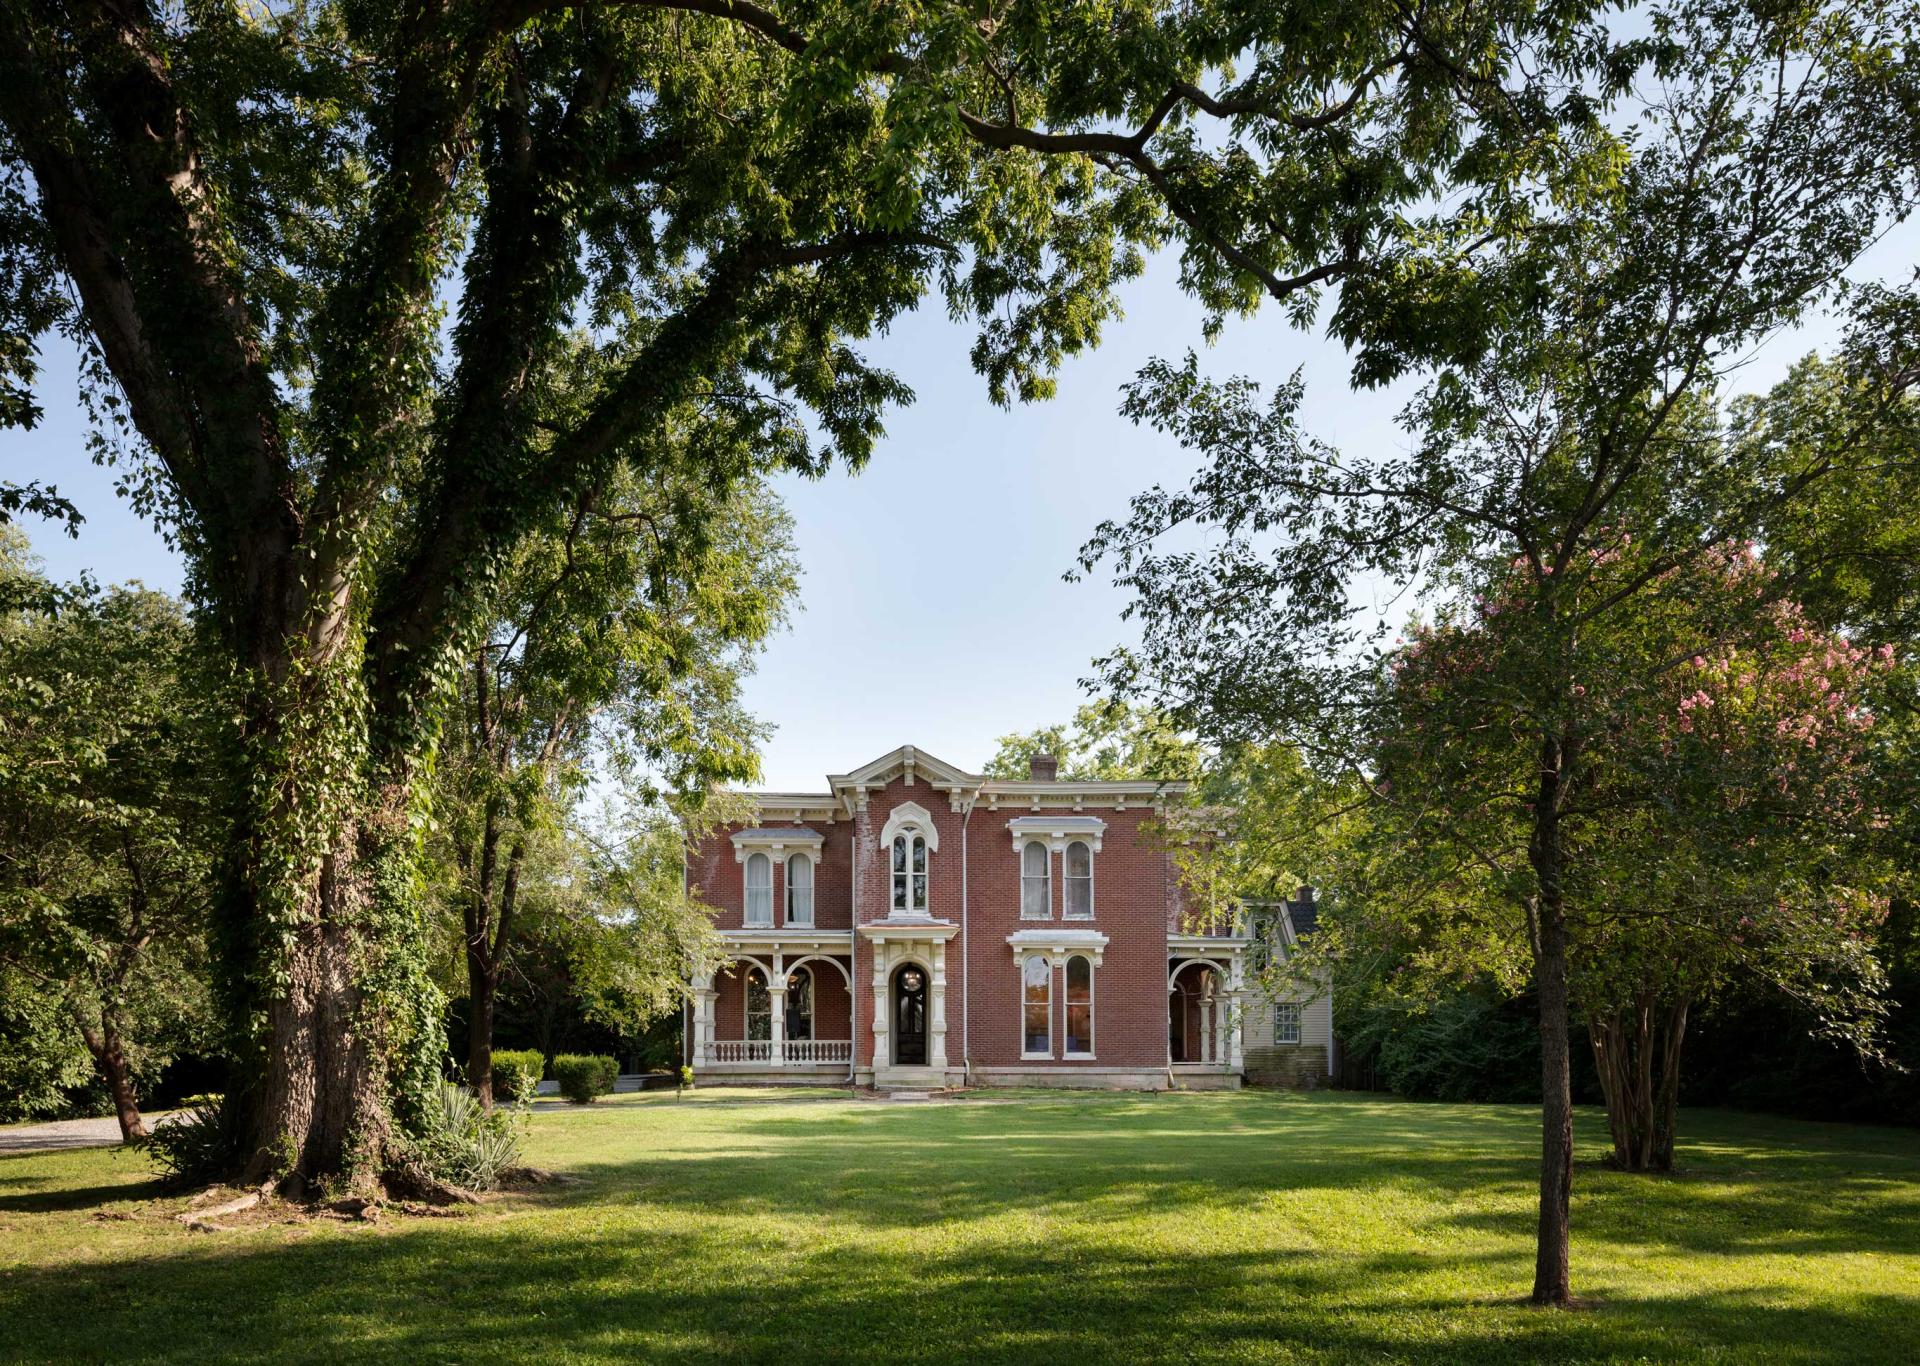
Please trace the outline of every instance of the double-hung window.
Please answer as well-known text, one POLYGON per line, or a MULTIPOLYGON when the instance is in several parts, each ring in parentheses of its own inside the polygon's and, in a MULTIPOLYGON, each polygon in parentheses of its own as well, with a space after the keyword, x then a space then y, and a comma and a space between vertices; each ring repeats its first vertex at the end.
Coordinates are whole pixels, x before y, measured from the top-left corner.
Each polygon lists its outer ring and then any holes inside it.
POLYGON ((746 862, 745 884, 746 888, 745 925, 753 927, 772 926, 772 901, 771 860, 766 854, 757 852, 750 855, 746 862))
POLYGON ((1050 881, 1050 854, 1046 844, 1036 839, 1024 845, 1021 855, 1021 919, 1051 919, 1050 881))
POLYGON ((925 912, 928 908, 928 875, 927 842, 920 833, 903 833, 895 836, 892 847, 892 908, 896 913, 925 912))
POLYGON ((1093 875, 1091 846, 1084 841, 1076 840, 1068 844, 1065 857, 1066 889, 1065 917, 1071 919, 1093 919, 1093 875))
POLYGON ((1052 967, 1046 956, 1032 955, 1024 961, 1022 975, 1022 1056, 1028 1058, 1051 1057, 1051 1007, 1052 967))
POLYGON ((1065 971, 1065 1054, 1069 1057, 1092 1057, 1094 1052, 1093 1021, 1093 969, 1091 960, 1084 956, 1076 955, 1068 958, 1065 971))
POLYGON ((795 853, 786 860, 786 924, 798 926, 811 926, 814 920, 813 909, 814 866, 812 858, 804 853, 795 853))
POLYGON ((1279 1003, 1275 1005, 1274 1040, 1277 1045, 1292 1045, 1300 1043, 1300 1006, 1296 1003, 1279 1003))

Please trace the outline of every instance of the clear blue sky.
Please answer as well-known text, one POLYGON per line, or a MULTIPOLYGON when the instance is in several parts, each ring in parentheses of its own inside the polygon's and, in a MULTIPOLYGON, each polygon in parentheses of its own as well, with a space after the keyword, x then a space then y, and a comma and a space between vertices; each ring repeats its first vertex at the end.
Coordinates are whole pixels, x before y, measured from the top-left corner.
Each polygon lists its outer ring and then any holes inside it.
MULTIPOLYGON (((901 743, 913 743, 955 764, 977 769, 1001 734, 1071 717, 1091 659, 1126 637, 1123 596, 1103 582, 1063 583, 1078 546, 1098 520, 1123 513, 1129 495, 1155 482, 1184 480, 1192 463, 1179 448, 1117 416, 1118 389, 1147 359, 1200 346, 1200 313, 1177 290, 1172 261, 1162 261, 1126 293, 1126 320, 1109 328, 1103 348, 1068 365, 1056 400, 1006 411, 993 408, 966 360, 972 331, 949 323, 936 300, 874 344, 875 354, 913 387, 919 400, 891 417, 887 438, 864 473, 780 483, 795 518, 803 571, 802 606, 790 631, 772 643, 747 691, 751 707, 778 729, 764 756, 767 788, 817 790, 826 772, 845 771, 901 743)), ((134 579, 177 592, 182 578, 178 560, 114 492, 114 475, 88 462, 70 352, 49 348, 39 394, 49 416, 37 432, 0 437, 0 478, 54 481, 88 517, 77 542, 30 523, 35 546, 57 578, 90 570, 103 581, 134 579)), ((1212 374, 1247 373, 1272 382, 1303 366, 1309 390, 1304 417, 1315 434, 1346 447, 1405 441, 1394 424, 1398 396, 1348 392, 1343 354, 1317 334, 1296 332, 1272 311, 1234 324, 1202 360, 1212 374)), ((1834 328, 1822 322, 1770 342, 1744 371, 1741 388, 1763 388, 1805 350, 1831 342, 1834 328)), ((1900 279, 1920 260, 1920 230, 1911 224, 1881 242, 1855 274, 1900 279)))

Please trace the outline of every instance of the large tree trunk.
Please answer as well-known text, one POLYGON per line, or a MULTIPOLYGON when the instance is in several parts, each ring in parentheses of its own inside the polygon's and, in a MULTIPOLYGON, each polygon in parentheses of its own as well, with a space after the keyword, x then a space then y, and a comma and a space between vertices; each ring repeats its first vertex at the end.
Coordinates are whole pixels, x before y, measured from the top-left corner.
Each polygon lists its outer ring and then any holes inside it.
POLYGON ((262 1070, 252 1094, 242 1175, 248 1185, 275 1178, 294 1191, 314 1182, 332 1181, 359 1195, 371 1191, 386 1164, 393 1132, 386 1060, 378 1046, 387 1032, 380 1001, 370 998, 363 979, 385 954, 368 933, 370 890, 351 837, 325 860, 302 915, 282 947, 277 986, 266 999, 262 1070))
MULTIPOLYGON (((271 1180, 295 1197, 321 1185, 345 1195, 377 1195, 384 1176, 411 1163, 401 1130, 416 1114, 443 1052, 440 996, 430 979, 415 886, 416 813, 410 773, 401 747, 372 758, 382 721, 357 683, 358 655, 345 647, 326 660, 290 670, 295 684, 263 686, 252 700, 253 719, 240 756, 248 798, 234 841, 244 855, 231 873, 229 951, 245 1041, 233 1086, 240 1179, 251 1185, 271 1180)), ((313 633, 336 643, 344 633, 313 633)))
POLYGON ((82 1008, 76 1007, 77 1020, 84 1041, 110 1091, 123 1141, 130 1142, 149 1136, 139 1109, 137 1093, 125 1055, 122 1038, 109 1010, 102 1010, 98 1029, 93 1026, 82 1008))
POLYGON ((1684 999, 1661 1006, 1645 993, 1630 1004, 1594 1018, 1591 1027, 1594 1056, 1606 1103, 1613 1150, 1610 1163, 1621 1170, 1666 1172, 1672 1170, 1680 1056, 1690 1002, 1684 999))
POLYGON ((491 1110, 493 1103, 491 1064, 491 1038, 493 1026, 497 980, 494 974, 476 965, 474 956, 469 953, 470 1033, 467 1069, 468 1084, 484 1108, 491 1110))
POLYGON ((1563 847, 1558 817, 1571 748, 1556 738, 1544 740, 1529 855, 1537 880, 1532 930, 1542 1063, 1542 1143, 1535 1278, 1531 1300, 1539 1305, 1562 1306, 1570 1302, 1570 1204, 1573 1152, 1566 913, 1562 884, 1563 847))

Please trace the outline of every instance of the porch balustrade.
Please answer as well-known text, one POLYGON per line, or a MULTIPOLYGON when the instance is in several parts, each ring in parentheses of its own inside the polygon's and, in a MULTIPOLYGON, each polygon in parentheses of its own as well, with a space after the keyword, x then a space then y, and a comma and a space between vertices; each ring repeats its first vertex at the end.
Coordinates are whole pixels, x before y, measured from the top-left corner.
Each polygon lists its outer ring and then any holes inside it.
POLYGON ((781 1041, 780 1055, 776 1058, 774 1040, 715 1040, 711 1042, 712 1062, 718 1064, 763 1064, 769 1066, 827 1064, 847 1065, 851 1060, 852 1040, 788 1040, 781 1041))
POLYGON ((714 1052, 714 1061, 718 1063, 769 1063, 772 1057, 772 1042, 768 1040, 715 1040, 712 1045, 714 1052))
POLYGON ((846 1065, 851 1061, 852 1040, 798 1040, 790 1039, 785 1042, 785 1061, 795 1064, 833 1064, 846 1065))

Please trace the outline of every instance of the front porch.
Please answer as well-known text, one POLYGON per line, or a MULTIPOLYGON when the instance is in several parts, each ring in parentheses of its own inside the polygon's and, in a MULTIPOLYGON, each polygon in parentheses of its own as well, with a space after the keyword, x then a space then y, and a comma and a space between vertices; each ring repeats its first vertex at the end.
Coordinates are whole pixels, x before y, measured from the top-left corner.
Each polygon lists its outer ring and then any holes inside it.
POLYGON ((850 937, 844 932, 792 930, 723 931, 731 961, 713 974, 694 978, 691 1061, 697 1075, 710 1082, 765 1083, 844 1083, 852 1074, 850 937))
POLYGON ((1242 1083, 1244 1068, 1247 937, 1178 934, 1169 936, 1169 1007, 1168 1068, 1174 1084, 1191 1089, 1237 1089, 1242 1083))

